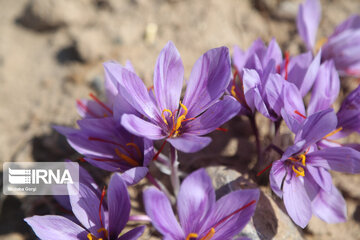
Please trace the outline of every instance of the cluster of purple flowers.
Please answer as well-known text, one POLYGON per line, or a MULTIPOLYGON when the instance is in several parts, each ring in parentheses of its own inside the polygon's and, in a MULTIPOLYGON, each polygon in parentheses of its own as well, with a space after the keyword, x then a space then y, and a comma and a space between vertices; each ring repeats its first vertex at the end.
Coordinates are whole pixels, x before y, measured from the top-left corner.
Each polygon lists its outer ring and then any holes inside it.
POLYGON ((225 47, 211 49, 197 60, 188 79, 186 89, 183 95, 184 69, 180 55, 173 43, 169 41, 160 53, 154 71, 154 86, 148 90, 129 62, 124 66, 114 62, 104 63, 106 98, 103 102, 90 93, 91 100, 78 100, 77 107, 82 119, 78 121, 78 129, 56 126, 55 129, 67 137, 69 144, 81 155, 83 160, 97 167, 114 173, 110 180, 108 190, 101 191, 89 174, 81 167, 79 189, 68 187, 70 197, 56 198, 62 206, 73 212, 72 216, 35 216, 25 219, 40 239, 56 239, 123 240, 138 239, 144 231, 144 226, 136 227, 125 234, 121 233, 129 219, 130 209, 130 200, 127 188, 146 177, 156 186, 144 190, 145 211, 153 225, 167 240, 200 240, 231 239, 238 234, 251 218, 260 195, 257 189, 234 191, 216 201, 215 193, 210 178, 203 168, 191 173, 179 184, 177 152, 194 153, 206 147, 212 140, 206 135, 238 115, 247 116, 253 127, 259 155, 258 166, 268 165, 261 156, 262 150, 255 119, 256 112, 273 121, 277 134, 282 120, 295 136, 293 144, 284 151, 271 143, 267 149, 275 149, 282 157, 274 161, 260 173, 271 167, 269 178, 272 191, 282 199, 289 215, 298 226, 305 228, 313 214, 329 223, 346 221, 346 208, 345 201, 338 189, 333 185, 330 170, 351 173, 360 173, 360 148, 358 144, 340 144, 337 140, 355 132, 360 133, 360 85, 346 97, 337 114, 332 107, 340 92, 340 76, 360 76, 360 16, 353 16, 337 27, 331 36, 317 44, 315 38, 320 19, 321 11, 318 0, 307 0, 300 6, 297 21, 298 30, 309 52, 290 57, 288 53, 284 55, 274 38, 267 47, 261 40, 256 40, 246 52, 235 46, 231 65, 229 50, 225 47), (177 210, 178 222, 168 197, 169 193, 150 173, 148 167, 156 159, 169 169, 177 210), (161 152, 168 142, 170 157, 166 159, 161 152), (161 148, 155 150, 154 141, 162 140, 161 148), (311 96, 307 105, 304 100, 306 95, 311 96))

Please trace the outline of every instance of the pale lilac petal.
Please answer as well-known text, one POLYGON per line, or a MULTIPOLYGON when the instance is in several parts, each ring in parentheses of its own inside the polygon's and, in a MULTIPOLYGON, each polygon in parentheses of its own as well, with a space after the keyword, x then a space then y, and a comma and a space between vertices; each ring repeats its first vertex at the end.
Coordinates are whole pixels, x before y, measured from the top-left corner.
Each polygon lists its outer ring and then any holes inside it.
POLYGON ((309 116, 313 113, 327 109, 332 107, 332 105, 338 96, 340 89, 340 81, 339 76, 334 65, 334 62, 330 60, 331 61, 326 61, 320 66, 317 77, 315 81, 314 86, 312 90, 311 97, 307 111, 309 116))
MULTIPOLYGON (((97 234, 97 230, 102 227, 101 225, 99 213, 100 200, 98 196, 87 186, 79 182, 79 189, 76 188, 74 184, 68 184, 68 190, 73 213, 82 225, 88 230, 96 236, 98 236, 101 234, 97 234)), ((104 212, 102 207, 101 210, 102 219, 104 219, 104 212)))
POLYGON ((330 174, 326 169, 320 167, 314 167, 308 164, 307 164, 306 168, 307 170, 312 176, 315 182, 323 189, 328 192, 331 191, 333 185, 332 182, 332 178, 330 174))
POLYGON ((236 67, 237 71, 241 72, 244 67, 245 64, 247 59, 246 56, 246 52, 245 52, 237 46, 234 46, 233 51, 233 58, 232 56, 234 66, 236 67))
POLYGON ((120 92, 127 101, 136 109, 141 113, 153 121, 158 121, 161 117, 159 111, 157 107, 153 102, 150 97, 147 89, 142 80, 134 73, 123 68, 121 71, 121 77, 118 81, 122 84, 119 84, 120 92))
POLYGON ((118 240, 136 240, 143 235, 144 229, 145 231, 145 226, 141 226, 137 227, 127 232, 119 237, 118 240))
POLYGON ((143 179, 146 175, 148 172, 148 168, 146 167, 133 167, 135 168, 131 168, 122 173, 122 175, 121 175, 123 179, 126 183, 128 185, 133 185, 137 183, 143 179))
POLYGON ((122 230, 125 226, 129 218, 130 210, 130 200, 129 195, 127 190, 127 186, 122 178, 119 174, 116 173, 112 175, 109 184, 108 191, 107 191, 109 219, 109 233, 110 239, 115 239, 120 234, 122 230))
POLYGON ((313 60, 313 55, 311 51, 308 51, 308 52, 297 55, 294 56, 289 59, 288 68, 288 81, 294 83, 300 90, 300 87, 303 81, 305 75, 310 65, 313 60))
POLYGON ((193 68, 188 82, 187 87, 183 101, 183 103, 188 109, 187 117, 189 118, 197 116, 203 112, 223 95, 226 88, 229 84, 231 76, 231 68, 228 48, 224 47, 220 47, 208 51, 197 60, 193 68))
POLYGON ((282 94, 284 83, 285 85, 285 80, 281 75, 277 74, 270 74, 268 78, 264 87, 264 93, 266 97, 266 100, 271 109, 271 110, 275 112, 277 116, 280 116, 280 111, 281 109, 284 105, 282 94))
POLYGON ((299 7, 299 9, 297 17, 297 25, 298 31, 299 33, 306 45, 308 50, 312 50, 314 48, 315 44, 316 37, 317 31, 321 17, 321 6, 319 0, 306 0, 305 3, 301 4, 299 7))
POLYGON ((154 72, 154 89, 158 105, 161 110, 168 109, 172 112, 178 108, 183 82, 184 73, 184 69, 180 55, 174 44, 170 40, 160 53, 160 54, 157 60, 154 72))
MULTIPOLYGON (((211 223, 216 224, 220 222, 220 221, 236 211, 237 210, 245 206, 255 200, 256 202, 248 206, 227 220, 215 227, 215 236, 210 240, 217 240, 230 239, 241 231, 250 220, 254 213, 259 197, 260 193, 258 189, 248 189, 246 190, 238 190, 230 193, 224 196, 217 201, 214 214, 211 218, 211 223)), ((200 236, 204 236, 212 226, 207 225, 208 230, 202 229, 203 234, 200 236)))
POLYGON ((281 64, 282 60, 283 61, 281 48, 279 46, 275 38, 272 38, 262 59, 262 65, 265 66, 272 60, 274 60, 276 66, 281 64))
POLYGON ((360 152, 352 148, 348 147, 330 147, 332 148, 327 148, 307 154, 307 162, 312 166, 318 167, 322 167, 329 170, 333 170, 341 172, 351 173, 355 174, 356 173, 360 173, 360 152))
POLYGON ((295 176, 293 173, 289 173, 286 180, 284 181, 283 192, 283 196, 285 207, 289 215, 294 222, 300 227, 305 228, 309 221, 312 215, 311 204, 310 200, 305 190, 304 186, 300 180, 300 178, 295 176))
POLYGON ((104 116, 105 115, 109 115, 109 112, 103 107, 93 100, 81 99, 76 102, 76 106, 78 114, 83 118, 99 118, 104 116))
POLYGON ((276 119, 272 117, 270 113, 258 88, 254 88, 254 104, 256 109, 264 116, 271 119, 272 120, 276 120, 276 119))
POLYGON ((194 134, 199 135, 204 135, 209 133, 213 131, 237 115, 240 110, 240 105, 238 101, 232 97, 228 96, 225 96, 224 99, 219 101, 213 105, 204 113, 198 117, 194 120, 190 121, 184 126, 186 133, 194 134))
POLYGON ((121 123, 127 130, 133 134, 138 136, 145 137, 152 140, 157 140, 162 139, 166 137, 163 132, 161 128, 155 125, 154 124, 142 119, 137 116, 129 114, 124 114, 121 119, 121 123))
POLYGON ((177 205, 178 213, 181 225, 186 235, 193 232, 198 232, 200 228, 204 225, 205 221, 208 219, 212 209, 215 205, 215 192, 213 188, 212 183, 210 178, 204 169, 200 169, 192 173, 182 182, 179 193, 177 199, 177 205))
POLYGON ((283 182, 285 179, 287 175, 287 172, 283 161, 282 161, 276 160, 278 161, 273 162, 270 172, 270 185, 274 193, 281 198, 283 194, 282 188, 283 182))
POLYGON ((143 196, 144 194, 144 202, 145 208, 147 215, 151 218, 153 226, 163 235, 171 235, 173 239, 185 239, 184 233, 176 219, 169 201, 164 193, 153 187, 145 190, 143 196))
POLYGON ((168 142, 178 150, 179 150, 186 153, 191 153, 199 151, 209 145, 211 141, 211 137, 201 137, 196 135, 190 134, 185 133, 180 136, 175 138, 171 138, 167 139, 168 142))
POLYGON ((24 219, 32 228, 35 233, 40 239, 53 240, 66 239, 70 240, 85 239, 88 233, 85 229, 68 219, 62 216, 49 215, 45 216, 35 216, 24 219))
POLYGON ((321 187, 319 185, 314 179, 310 173, 309 173, 306 168, 305 172, 305 176, 303 177, 304 181, 304 186, 308 196, 311 201, 318 195, 319 191, 321 191, 321 187))
POLYGON ((295 139, 295 143, 301 141, 305 141, 308 146, 315 143, 320 140, 336 128, 337 122, 337 118, 333 110, 334 109, 328 109, 323 111, 315 113, 307 118, 304 122, 304 124, 301 129, 296 135, 295 139))
POLYGON ((311 63, 308 67, 302 82, 301 82, 300 86, 298 86, 302 96, 304 97, 309 91, 313 85, 315 80, 320 66, 321 56, 321 48, 320 50, 311 63))
POLYGON ((328 223, 334 223, 345 222, 347 219, 346 203, 343 197, 337 188, 334 185, 329 192, 322 190, 312 202, 312 207, 314 215, 315 215, 324 221, 328 223))
POLYGON ((257 85, 261 84, 260 78, 258 74, 255 70, 251 69, 244 69, 243 78, 242 77, 243 81, 244 94, 246 101, 247 104, 253 112, 255 109, 255 94, 257 94, 254 89, 258 86, 257 85))

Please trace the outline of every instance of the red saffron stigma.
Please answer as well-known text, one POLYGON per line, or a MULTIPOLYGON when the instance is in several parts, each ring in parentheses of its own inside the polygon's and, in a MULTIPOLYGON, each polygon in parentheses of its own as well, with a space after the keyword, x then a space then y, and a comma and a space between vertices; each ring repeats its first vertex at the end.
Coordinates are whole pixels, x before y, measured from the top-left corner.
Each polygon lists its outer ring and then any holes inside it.
POLYGON ((78 159, 80 162, 86 162, 85 158, 83 157, 82 157, 78 159))
POLYGON ((99 214, 100 222, 103 229, 104 227, 102 219, 101 208, 104 198, 106 191, 106 189, 104 185, 102 192, 99 206, 99 214))
POLYGON ((113 144, 118 146, 128 153, 128 154, 134 158, 133 154, 124 146, 122 144, 112 141, 99 138, 93 137, 89 137, 88 140, 93 141, 98 141, 106 143, 113 144))
POLYGON ((295 110, 294 113, 300 116, 305 119, 308 118, 302 114, 297 110, 295 110))
POLYGON ((276 67, 276 71, 279 75, 281 71, 281 66, 279 65, 277 65, 276 67))
POLYGON ((94 117, 99 118, 99 116, 93 112, 85 105, 79 100, 76 100, 77 105, 83 109, 84 111, 88 113, 94 117))
POLYGON ((113 111, 101 101, 93 94, 91 93, 88 95, 96 102, 110 113, 113 114, 113 111))
POLYGON ((289 52, 285 52, 285 80, 289 79, 288 78, 288 72, 289 58, 289 52))
POLYGON ((228 131, 228 129, 222 128, 216 128, 216 130, 226 132, 228 131))
POLYGON ((272 163, 270 164, 258 173, 257 176, 260 176, 262 174, 272 166, 272 163))
POLYGON ((240 208, 235 211, 229 215, 220 220, 217 224, 213 226, 214 229, 227 220, 236 214, 248 207, 257 202, 255 201, 257 200, 252 200, 252 201, 240 208))
POLYGON ((153 161, 157 160, 158 157, 163 150, 166 144, 167 140, 164 140, 164 141, 161 146, 157 153, 154 155, 153 160, 153 161))
POLYGON ((149 91, 155 88, 154 87, 153 85, 147 88, 148 92, 149 91))

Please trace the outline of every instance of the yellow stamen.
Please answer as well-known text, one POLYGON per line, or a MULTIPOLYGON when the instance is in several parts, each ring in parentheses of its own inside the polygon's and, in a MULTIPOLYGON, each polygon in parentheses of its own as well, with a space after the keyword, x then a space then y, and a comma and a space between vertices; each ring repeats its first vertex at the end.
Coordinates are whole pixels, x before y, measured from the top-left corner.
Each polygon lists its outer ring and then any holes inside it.
MULTIPOLYGON (((108 232, 105 228, 101 228, 96 231, 99 233, 104 232, 105 238, 108 239, 108 232)), ((100 238, 99 240, 101 240, 100 238)))
POLYGON ((130 146, 134 147, 137 152, 139 157, 142 157, 142 154, 139 147, 134 143, 130 142, 131 143, 127 143, 126 146, 130 146))
POLYGON ((305 154, 301 154, 299 157, 301 158, 302 165, 305 166, 306 166, 306 155, 305 154))
POLYGON ((298 168, 297 170, 293 164, 292 169, 296 174, 296 177, 303 176, 304 177, 305 176, 305 172, 303 168, 302 167, 298 167, 298 168))
POLYGON ((122 159, 129 163, 131 165, 135 167, 140 165, 139 164, 139 163, 130 157, 120 152, 119 149, 115 148, 115 151, 118 156, 122 159))
POLYGON ((213 237, 215 233, 215 229, 213 228, 211 228, 209 232, 202 238, 199 240, 209 240, 213 237))
POLYGON ((168 123, 165 117, 164 112, 168 112, 170 114, 169 117, 172 117, 172 113, 169 109, 165 109, 163 110, 161 115, 163 120, 166 124, 167 126, 168 124, 168 123))
POLYGON ((181 126, 183 119, 184 121, 188 112, 188 110, 186 106, 181 103, 181 102, 180 100, 180 104, 181 108, 185 111, 184 112, 181 116, 178 117, 175 127, 175 135, 177 134, 178 130, 181 126))
POLYGON ((187 235, 189 236, 186 237, 186 240, 191 240, 193 238, 197 238, 198 236, 199 235, 195 233, 191 233, 187 235))
POLYGON ((88 233, 87 236, 88 240, 94 240, 97 238, 94 236, 90 233, 88 233))
POLYGON ((328 39, 324 37, 320 39, 316 42, 315 47, 316 48, 314 48, 316 52, 318 52, 322 46, 326 43, 328 39))
POLYGON ((322 138, 325 139, 337 133, 343 129, 344 128, 340 127, 335 130, 331 132, 324 137, 322 138))
POLYGON ((231 88, 231 93, 234 98, 240 102, 240 101, 235 91, 236 88, 234 84, 231 88))

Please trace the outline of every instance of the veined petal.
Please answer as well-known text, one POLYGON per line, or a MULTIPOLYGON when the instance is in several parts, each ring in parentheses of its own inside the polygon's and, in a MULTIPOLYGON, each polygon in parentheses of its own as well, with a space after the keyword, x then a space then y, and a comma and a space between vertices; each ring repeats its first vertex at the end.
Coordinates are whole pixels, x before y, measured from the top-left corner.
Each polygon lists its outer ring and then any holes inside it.
POLYGON ((35 216, 24 219, 32 228, 35 233, 40 239, 53 240, 65 239, 72 240, 82 239, 86 239, 87 233, 88 233, 85 229, 68 219, 62 216, 48 215, 44 216, 35 216))
POLYGON ((309 221, 312 215, 311 204, 310 200, 301 181, 299 177, 296 177, 291 171, 284 182, 283 192, 283 196, 285 207, 289 215, 294 222, 300 227, 305 228, 309 221))
POLYGON ((171 235, 173 239, 185 239, 184 233, 176 219, 172 209, 169 201, 164 193, 160 191, 153 187, 149 187, 151 188, 144 190, 144 201, 145 209, 147 214, 151 219, 154 226, 161 234, 165 235, 171 235))
POLYGON ((136 240, 141 236, 142 236, 145 229, 145 226, 141 226, 137 227, 131 230, 120 236, 117 240, 136 240))
POLYGON ((264 87, 264 91, 266 99, 268 106, 270 106, 271 110, 275 112, 277 116, 280 116, 280 111, 283 106, 284 106, 282 94, 284 83, 285 85, 285 80, 281 75, 277 74, 270 74, 268 78, 264 87))
POLYGON ((360 152, 352 148, 348 147, 330 147, 332 148, 327 148, 307 154, 307 162, 312 166, 318 167, 322 167, 329 170, 333 170, 341 172, 352 173, 360 173, 360 152))
POLYGON ((177 205, 178 213, 181 225, 184 230, 185 234, 194 233, 198 233, 201 228, 205 222, 211 214, 214 206, 215 206, 215 194, 210 177, 207 174, 203 168, 192 173, 182 182, 178 196, 177 201, 177 205))
POLYGON ((320 67, 311 95, 311 99, 307 110, 309 115, 310 115, 316 112, 324 110, 331 107, 331 106, 338 96, 340 89, 340 81, 339 76, 334 65, 334 63, 331 59, 330 61, 325 61, 320 67))
POLYGON ((307 146, 315 143, 320 140, 336 128, 337 123, 337 119, 333 109, 328 109, 323 111, 317 112, 310 116, 305 120, 303 125, 296 135, 295 139, 295 143, 301 141, 305 141, 307 146))
POLYGON ((298 31, 299 33, 306 45, 308 50, 312 50, 314 48, 315 44, 316 36, 321 16, 321 6, 319 1, 317 0, 306 0, 306 2, 300 5, 297 17, 297 25, 298 31))
POLYGON ((162 128, 159 127, 155 125, 154 124, 142 119, 137 116, 130 114, 124 114, 121 119, 121 123, 127 130, 135 135, 148 138, 149 139, 153 140, 157 140, 162 139, 166 137, 163 133, 162 128))
POLYGON ((199 151, 206 147, 211 142, 211 138, 209 137, 202 137, 192 134, 185 133, 180 136, 175 138, 171 138, 167 139, 168 142, 178 150, 187 153, 191 153, 199 151))
POLYGON ((133 185, 137 183, 143 179, 146 175, 148 172, 148 168, 146 167, 134 167, 127 170, 124 172, 123 172, 121 176, 128 186, 129 185, 133 185))
POLYGON ((264 55, 262 59, 262 64, 264 67, 272 60, 274 60, 275 64, 276 65, 280 65, 283 59, 282 58, 282 52, 275 38, 272 38, 272 39, 269 44, 264 55))
POLYGON ((109 233, 110 239, 115 239, 121 232, 125 226, 129 218, 130 210, 130 200, 126 185, 124 181, 118 173, 114 173, 111 177, 107 194, 108 200, 109 224, 109 233))
POLYGON ((331 191, 327 191, 321 190, 317 196, 312 202, 312 208, 315 215, 324 221, 328 223, 335 223, 344 222, 347 220, 346 203, 343 197, 337 188, 333 186, 331 191))
POLYGON ((187 118, 195 117, 203 112, 223 95, 227 86, 229 85, 231 74, 231 68, 228 48, 224 47, 220 47, 208 51, 197 60, 193 68, 188 82, 187 87, 183 101, 183 103, 188 109, 187 118))
POLYGON ((314 167, 309 164, 308 163, 306 168, 308 171, 312 176, 316 183, 324 190, 328 192, 330 192, 333 186, 332 182, 332 178, 330 174, 326 169, 319 167, 314 167))
POLYGON ((307 94, 313 85, 315 80, 320 66, 321 56, 321 48, 320 50, 311 63, 308 68, 300 85, 298 85, 300 92, 303 98, 306 94, 307 94))
POLYGON ((273 162, 272 167, 270 171, 270 185, 274 193, 281 198, 283 194, 282 187, 284 181, 287 176, 287 172, 283 161, 282 161, 276 160, 278 161, 273 162))
POLYGON ((172 113, 178 108, 179 104, 180 96, 182 88, 184 75, 184 69, 180 55, 174 44, 170 40, 160 53, 160 54, 157 60, 154 72, 154 89, 158 105, 160 109, 169 109, 172 113))
MULTIPOLYGON (((259 197, 260 193, 258 189, 248 189, 246 190, 239 190, 232 192, 224 196, 217 201, 214 214, 210 219, 209 223, 216 224, 233 213, 237 210, 245 206, 255 200, 257 202, 246 207, 231 217, 227 220, 215 227, 215 236, 210 240, 217 240, 230 239, 241 231, 250 220, 254 213, 259 197)), ((202 228, 203 235, 207 233, 206 229, 202 228)), ((211 229, 211 225, 207 224, 206 227, 211 229)))
POLYGON ((240 110, 240 105, 237 100, 229 96, 225 96, 224 99, 219 101, 213 105, 205 112, 194 120, 191 121, 186 124, 186 132, 191 134, 198 135, 204 135, 209 133, 213 131, 220 126, 228 121, 232 118, 237 115, 240 110))

